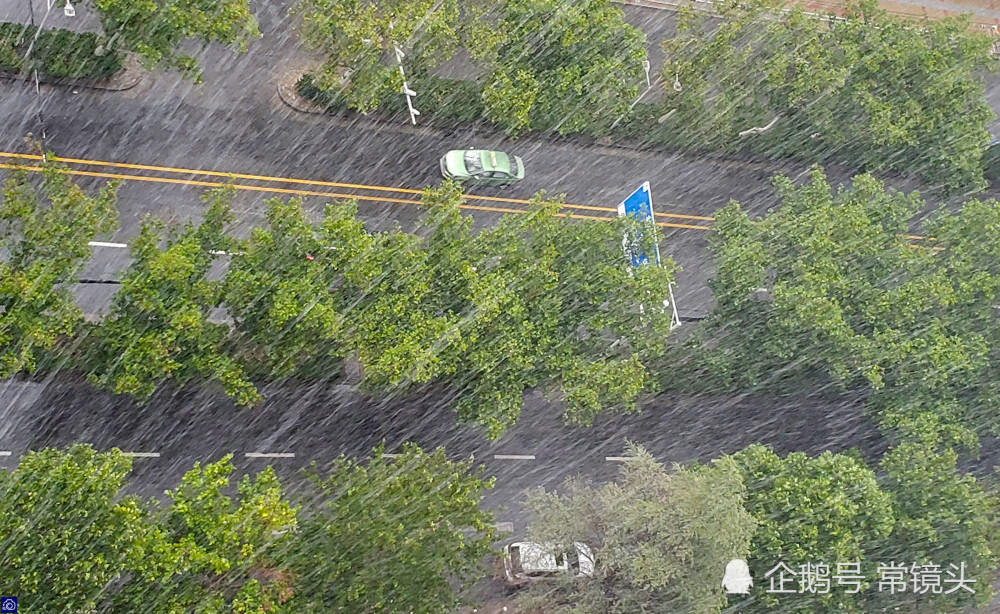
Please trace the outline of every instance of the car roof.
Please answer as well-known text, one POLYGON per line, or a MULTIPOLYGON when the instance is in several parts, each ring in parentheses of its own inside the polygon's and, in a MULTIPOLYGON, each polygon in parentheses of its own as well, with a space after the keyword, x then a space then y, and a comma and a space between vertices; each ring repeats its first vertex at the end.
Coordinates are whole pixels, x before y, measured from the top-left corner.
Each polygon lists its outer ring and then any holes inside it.
POLYGON ((485 171, 501 171, 506 173, 515 174, 517 171, 516 166, 508 155, 502 152, 487 150, 480 150, 481 162, 485 171))
POLYGON ((552 547, 546 545, 530 542, 523 542, 519 543, 511 544, 511 548, 518 548, 520 563, 521 568, 527 573, 534 571, 557 571, 560 569, 556 562, 552 547))
MULTIPOLYGON (((569 565, 565 562, 562 567, 557 564, 555 554, 564 549, 552 544, 544 544, 532 542, 520 542, 511 544, 510 548, 518 548, 520 567, 527 573, 534 571, 554 572, 566 569, 569 565)), ((592 551, 587 545, 579 542, 574 542, 573 546, 576 550, 580 560, 580 572, 590 576, 594 573, 594 564, 592 551)))

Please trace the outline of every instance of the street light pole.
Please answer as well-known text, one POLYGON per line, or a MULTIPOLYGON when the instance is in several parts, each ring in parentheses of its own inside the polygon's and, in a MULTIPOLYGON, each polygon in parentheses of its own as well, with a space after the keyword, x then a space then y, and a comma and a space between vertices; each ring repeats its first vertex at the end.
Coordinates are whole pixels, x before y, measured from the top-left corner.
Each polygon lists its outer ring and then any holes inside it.
MULTIPOLYGON (((421 113, 413 107, 412 97, 416 97, 417 93, 408 87, 402 63, 405 54, 393 40, 393 46, 398 65, 399 70, 403 79, 402 92, 406 97, 408 109, 410 115, 411 123, 416 126, 416 117, 421 113)), ((389 25, 390 32, 394 29, 391 21, 389 25)))
MULTIPOLYGON (((53 5, 56 0, 47 0, 47 9, 42 19, 42 25, 36 26, 35 17, 33 6, 33 0, 28 0, 29 8, 29 16, 31 25, 34 32, 33 37, 26 51, 24 59, 25 63, 29 61, 35 45, 40 35, 41 30, 50 15, 53 5)), ((39 126, 41 131, 40 138, 40 142, 42 146, 42 154, 43 162, 46 161, 46 152, 44 144, 46 136, 43 112, 43 100, 40 91, 40 82, 37 67, 32 62, 32 75, 35 87, 38 104, 38 111, 37 111, 39 126)), ((67 0, 64 9, 64 15, 68 17, 75 17, 75 10, 69 0, 67 0)))

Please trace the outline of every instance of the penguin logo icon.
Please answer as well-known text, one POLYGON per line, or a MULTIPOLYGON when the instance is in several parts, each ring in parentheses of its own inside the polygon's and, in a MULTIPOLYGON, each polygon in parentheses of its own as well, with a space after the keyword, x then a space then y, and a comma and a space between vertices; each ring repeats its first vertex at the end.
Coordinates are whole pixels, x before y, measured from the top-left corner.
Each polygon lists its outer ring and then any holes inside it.
POLYGON ((727 564, 722 582, 722 586, 728 594, 749 594, 749 589, 753 586, 753 582, 748 565, 745 560, 739 559, 733 559, 727 564))

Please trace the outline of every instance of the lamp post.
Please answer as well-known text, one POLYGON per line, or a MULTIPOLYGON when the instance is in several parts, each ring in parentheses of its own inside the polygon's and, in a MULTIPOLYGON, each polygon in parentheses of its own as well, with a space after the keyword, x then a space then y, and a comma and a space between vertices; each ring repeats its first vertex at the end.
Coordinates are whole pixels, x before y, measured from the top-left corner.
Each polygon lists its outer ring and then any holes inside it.
MULTIPOLYGON (((410 88, 407 83, 402 63, 402 60, 405 56, 405 54, 394 41, 393 46, 398 65, 399 70, 403 79, 402 92, 406 97, 408 109, 410 115, 411 123, 416 126, 416 117, 420 115, 419 111, 413 106, 412 98, 418 94, 410 88)), ((390 20, 389 27, 391 33, 393 29, 393 24, 390 20)))
MULTIPOLYGON (((47 9, 43 17, 41 26, 36 26, 33 5, 33 0, 28 0, 29 8, 29 16, 32 28, 34 31, 33 37, 25 53, 24 60, 26 64, 29 62, 30 58, 40 34, 41 28, 47 20, 50 14, 54 4, 58 0, 47 0, 47 9)), ((40 84, 37 67, 31 63, 32 75, 35 87, 38 104, 38 121, 41 132, 40 137, 40 142, 42 146, 42 154, 43 162, 46 161, 46 155, 44 143, 46 137, 43 110, 43 101, 40 91, 40 84)), ((67 17, 75 17, 75 10, 70 1, 66 0, 63 13, 67 17)))

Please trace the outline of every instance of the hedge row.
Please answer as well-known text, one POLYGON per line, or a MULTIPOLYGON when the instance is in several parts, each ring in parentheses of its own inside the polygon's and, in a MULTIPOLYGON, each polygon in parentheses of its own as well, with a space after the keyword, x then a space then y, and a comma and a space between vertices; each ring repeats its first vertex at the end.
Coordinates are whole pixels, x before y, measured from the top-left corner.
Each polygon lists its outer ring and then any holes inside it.
POLYGON ((89 79, 101 80, 110 78, 122 69, 123 59, 121 55, 113 52, 98 55, 99 39, 95 33, 78 33, 65 30, 40 30, 34 26, 5 22, 0 24, 0 70, 12 72, 25 72, 36 68, 40 74, 56 78, 89 79), (32 47, 31 56, 26 64, 24 57, 37 31, 37 38, 32 47))
MULTIPOLYGON (((416 105, 421 114, 421 119, 433 125, 465 123, 487 123, 481 98, 482 86, 477 81, 455 80, 426 74, 410 77, 409 86, 418 93, 416 105)), ((642 146, 681 147, 690 150, 700 150, 703 146, 685 139, 673 129, 661 126, 656 120, 669 110, 662 104, 639 103, 619 124, 611 133, 602 127, 578 135, 591 139, 610 138, 612 142, 642 146)), ((348 104, 337 94, 321 90, 314 84, 313 75, 306 74, 298 81, 297 90, 301 96, 322 106, 330 113, 343 113, 348 111, 348 104)), ((377 114, 392 117, 409 117, 405 98, 401 95, 387 98, 378 109, 377 114)))

